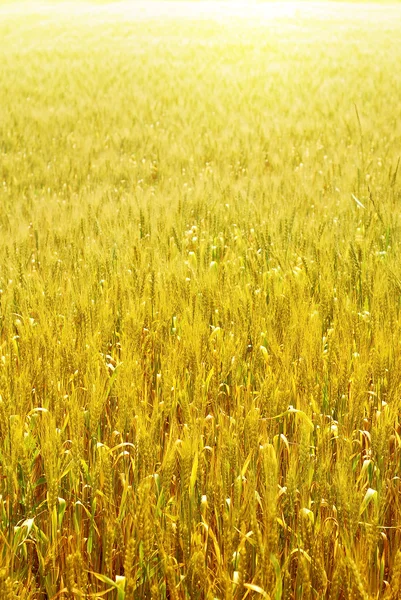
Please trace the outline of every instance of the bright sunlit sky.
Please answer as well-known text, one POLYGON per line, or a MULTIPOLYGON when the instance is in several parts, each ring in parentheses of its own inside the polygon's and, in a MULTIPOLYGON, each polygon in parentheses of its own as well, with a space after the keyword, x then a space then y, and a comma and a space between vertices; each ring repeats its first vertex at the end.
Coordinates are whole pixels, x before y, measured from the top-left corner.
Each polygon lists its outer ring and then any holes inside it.
POLYGON ((112 18, 133 20, 153 18, 222 19, 230 18, 253 19, 261 21, 270 21, 274 19, 305 17, 312 15, 324 18, 343 18, 347 20, 371 19, 390 22, 395 16, 399 16, 401 9, 400 5, 392 4, 384 6, 380 3, 354 3, 329 1, 311 2, 306 1, 286 2, 273 1, 269 2, 226 0, 221 1, 205 0, 201 1, 147 0, 136 0, 106 3, 81 2, 76 0, 72 2, 12 2, 0 5, 0 14, 15 13, 56 15, 60 14, 69 15, 85 15, 98 18, 112 18))

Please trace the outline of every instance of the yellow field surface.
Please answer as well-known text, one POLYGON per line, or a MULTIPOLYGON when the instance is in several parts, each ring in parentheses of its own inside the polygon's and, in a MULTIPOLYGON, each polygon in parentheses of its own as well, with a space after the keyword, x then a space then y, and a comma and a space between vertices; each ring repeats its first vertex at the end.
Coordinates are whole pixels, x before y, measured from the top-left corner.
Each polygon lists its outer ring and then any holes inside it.
POLYGON ((395 600, 401 597, 401 43, 401 4, 186 2, 139 2, 105 4, 1 2, 0 14, 0 600, 96 600, 239 600, 265 598, 273 600, 395 600))

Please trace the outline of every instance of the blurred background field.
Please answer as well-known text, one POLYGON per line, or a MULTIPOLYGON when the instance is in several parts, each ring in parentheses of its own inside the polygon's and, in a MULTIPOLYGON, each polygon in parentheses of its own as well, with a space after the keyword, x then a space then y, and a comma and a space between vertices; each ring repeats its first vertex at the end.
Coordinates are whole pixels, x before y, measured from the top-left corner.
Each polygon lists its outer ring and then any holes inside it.
POLYGON ((401 5, 322 3, 231 4, 227 3, 115 3, 99 6, 75 2, 66 4, 0 4, 0 598, 231 599, 395 599, 401 594, 400 479, 401 346, 400 177, 401 5))

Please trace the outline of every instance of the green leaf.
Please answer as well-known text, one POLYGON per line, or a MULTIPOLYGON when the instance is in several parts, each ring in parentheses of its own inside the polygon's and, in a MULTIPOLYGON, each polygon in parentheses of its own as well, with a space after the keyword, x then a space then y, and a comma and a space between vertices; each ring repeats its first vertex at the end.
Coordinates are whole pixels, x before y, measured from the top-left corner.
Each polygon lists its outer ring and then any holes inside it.
POLYGON ((302 508, 300 512, 303 516, 309 518, 310 522, 311 520, 312 525, 314 525, 314 515, 312 511, 310 509, 306 508, 302 508))
POLYGON ((66 502, 64 498, 58 497, 58 524, 60 528, 61 526, 66 508, 66 502))
POLYGON ((117 594, 117 600, 125 600, 125 588, 126 578, 123 576, 116 576, 117 594))
POLYGON ((198 465, 198 452, 196 452, 195 455, 190 478, 189 487, 189 491, 191 498, 193 495, 194 489, 196 481, 198 465))
POLYGON ((266 364, 267 366, 269 362, 269 355, 267 350, 265 346, 261 345, 260 348, 261 351, 266 364))
POLYGON ((252 457, 252 451, 251 451, 247 458, 241 471, 241 476, 244 477, 250 462, 252 457))
POLYGON ((260 594, 265 598, 269 600, 270 600, 270 596, 259 586, 251 583, 245 583, 244 586, 246 588, 249 590, 253 591, 260 594))
POLYGON ((279 563, 275 555, 274 554, 270 554, 270 559, 273 565, 274 570, 276 578, 276 583, 274 595, 275 600, 281 600, 282 596, 282 585, 281 568, 279 563))
POLYGON ((35 519, 31 518, 26 520, 19 526, 14 526, 14 532, 15 536, 13 542, 14 552, 16 548, 23 545, 27 539, 31 531, 34 524, 34 520, 35 519))
POLYGON ((114 589, 118 589, 118 587, 117 582, 114 581, 105 575, 98 573, 93 572, 89 572, 90 574, 94 576, 99 580, 104 583, 114 588, 114 589))
POLYGON ((374 501, 376 507, 377 509, 378 501, 378 495, 377 491, 372 488, 368 488, 360 507, 359 513, 360 517, 364 512, 372 500, 374 501))

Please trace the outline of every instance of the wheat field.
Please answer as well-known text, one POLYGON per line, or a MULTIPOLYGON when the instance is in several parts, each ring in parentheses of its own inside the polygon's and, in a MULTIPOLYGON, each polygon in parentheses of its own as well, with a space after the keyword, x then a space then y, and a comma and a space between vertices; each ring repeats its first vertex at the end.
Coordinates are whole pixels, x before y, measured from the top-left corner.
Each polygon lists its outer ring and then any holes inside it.
POLYGON ((253 4, 206 3, 44 4, 3 2, 0 6, 0 468, 0 599, 219 600, 364 600, 401 598, 401 166, 401 83, 401 4, 293 3, 253 4))

